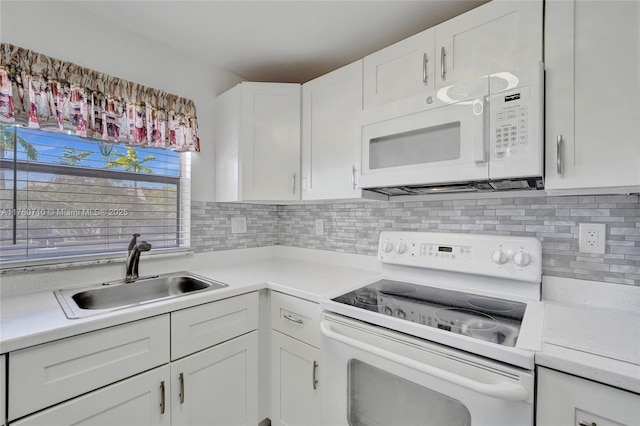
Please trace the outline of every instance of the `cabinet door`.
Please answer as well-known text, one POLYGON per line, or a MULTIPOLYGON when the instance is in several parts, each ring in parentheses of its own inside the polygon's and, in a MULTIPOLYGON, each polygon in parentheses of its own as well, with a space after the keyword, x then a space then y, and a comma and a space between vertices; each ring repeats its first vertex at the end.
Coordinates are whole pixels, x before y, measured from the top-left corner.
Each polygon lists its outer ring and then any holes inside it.
POLYGON ((538 367, 537 412, 537 425, 542 426, 573 425, 588 425, 609 426, 636 425, 640 424, 640 395, 618 389, 546 368, 538 367))
POLYGON ((272 401, 271 418, 273 425, 290 425, 305 426, 320 425, 320 407, 318 375, 318 364, 320 353, 318 349, 276 331, 272 331, 271 371, 272 375, 271 394, 272 401))
POLYGON ((166 365, 134 377, 74 399, 22 419, 11 424, 17 426, 56 426, 77 425, 96 426, 100 425, 109 426, 115 425, 122 426, 162 426, 171 424, 171 415, 169 402, 170 378, 170 367, 166 365))
POLYGON ((362 61, 358 61, 304 84, 302 88, 302 123, 303 135, 302 139, 303 171, 303 199, 310 200, 356 198, 360 195, 356 183, 357 168, 359 168, 360 136, 359 115, 362 110, 362 61))
POLYGON ((270 83, 242 83, 240 145, 242 199, 255 201, 266 200, 300 200, 300 100, 300 84, 270 83))
POLYGON ((457 82, 476 78, 490 73, 507 71, 515 67, 536 63, 542 61, 542 1, 507 1, 495 0, 443 23, 435 27, 435 40, 436 88, 445 87, 457 82))
POLYGON ((546 165, 545 188, 551 193, 563 194, 569 192, 597 193, 640 192, 640 3, 636 1, 547 1, 545 13, 546 123, 546 165))
POLYGON ((254 425, 258 424, 258 332, 254 331, 175 362, 171 364, 172 384, 172 425, 205 425, 215 426, 254 425))
POLYGON ((6 396, 6 358, 4 354, 0 356, 0 425, 5 425, 6 415, 6 408, 5 404, 6 396))
POLYGON ((364 69, 364 109, 412 96, 429 92, 434 89, 435 72, 434 44, 434 29, 428 29, 365 57, 363 65, 364 69))

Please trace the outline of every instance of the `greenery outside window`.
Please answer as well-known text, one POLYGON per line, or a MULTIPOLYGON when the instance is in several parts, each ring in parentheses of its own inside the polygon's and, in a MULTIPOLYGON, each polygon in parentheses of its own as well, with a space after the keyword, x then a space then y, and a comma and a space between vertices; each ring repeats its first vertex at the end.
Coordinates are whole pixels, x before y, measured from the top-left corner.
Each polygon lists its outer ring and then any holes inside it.
POLYGON ((189 247, 190 163, 189 154, 162 149, 114 144, 58 133, 29 129, 17 126, 0 126, 0 260, 2 268, 24 263, 28 264, 67 260, 74 258, 121 256, 126 251, 132 234, 141 233, 140 239, 152 243, 154 253, 161 249, 185 249, 189 247))

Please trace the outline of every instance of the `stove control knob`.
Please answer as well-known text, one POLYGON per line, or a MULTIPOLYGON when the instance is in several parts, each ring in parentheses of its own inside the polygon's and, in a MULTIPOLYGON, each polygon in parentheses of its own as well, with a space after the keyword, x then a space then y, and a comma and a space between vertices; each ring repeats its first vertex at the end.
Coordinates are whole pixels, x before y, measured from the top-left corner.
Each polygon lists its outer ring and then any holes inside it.
POLYGON ((394 247, 392 243, 388 241, 384 243, 383 248, 384 253, 390 253, 393 249, 394 247))
POLYGON ((531 262, 531 256, 528 254, 523 252, 519 252, 517 253, 516 253, 513 259, 514 263, 519 266, 523 267, 529 265, 531 262))
POLYGON ((399 243, 396 247, 396 251, 398 254, 402 254, 406 252, 407 248, 405 244, 403 243, 399 243))
POLYGON ((400 318, 401 319, 406 319, 406 313, 401 309, 397 309, 396 312, 396 317, 400 318))
POLYGON ((493 252, 492 258, 493 262, 500 265, 506 263, 508 259, 508 258, 507 254, 503 251, 499 249, 493 252))
POLYGON ((391 308, 387 306, 385 306, 383 310, 386 315, 392 316, 393 313, 391 308))

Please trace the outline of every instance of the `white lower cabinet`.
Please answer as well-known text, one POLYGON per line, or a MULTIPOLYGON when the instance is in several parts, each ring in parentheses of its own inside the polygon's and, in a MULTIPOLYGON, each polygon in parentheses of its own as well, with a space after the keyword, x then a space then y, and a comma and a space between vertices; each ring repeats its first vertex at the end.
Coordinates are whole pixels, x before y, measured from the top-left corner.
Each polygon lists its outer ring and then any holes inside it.
MULTIPOLYGON (((137 426, 152 425, 212 425, 229 426, 256 425, 258 421, 258 346, 258 293, 254 292, 197 306, 16 351, 8 354, 8 421, 10 426, 99 425, 137 426)), ((5 366, 4 355, 0 359, 0 366, 5 366)))
POLYGON ((63 339, 9 353, 8 388, 8 417, 11 421, 78 396, 169 362, 169 315, 159 316, 63 339))
POLYGON ((0 425, 6 425, 6 408, 5 404, 6 398, 6 357, 4 354, 0 356, 0 425))
POLYGON ((27 417, 10 424, 17 426, 89 425, 148 426, 162 426, 171 424, 171 408, 168 400, 169 394, 170 367, 166 365, 98 390, 27 417))
POLYGON ((250 333, 189 356, 171 364, 171 376, 172 425, 176 426, 181 425, 206 425, 211 426, 258 425, 258 332, 254 331, 250 333))
POLYGON ((271 404, 270 418, 273 425, 304 426, 320 425, 320 385, 319 381, 320 337, 319 318, 320 306, 316 303, 274 291, 271 294, 271 404))
POLYGON ((320 409, 318 373, 320 350, 314 347, 276 331, 271 331, 271 337, 272 405, 271 416, 272 425, 292 425, 303 426, 320 425, 320 409))
POLYGON ((537 394, 536 425, 541 426, 576 425, 583 426, 603 426, 640 425, 640 395, 564 373, 538 366, 537 373, 537 394))

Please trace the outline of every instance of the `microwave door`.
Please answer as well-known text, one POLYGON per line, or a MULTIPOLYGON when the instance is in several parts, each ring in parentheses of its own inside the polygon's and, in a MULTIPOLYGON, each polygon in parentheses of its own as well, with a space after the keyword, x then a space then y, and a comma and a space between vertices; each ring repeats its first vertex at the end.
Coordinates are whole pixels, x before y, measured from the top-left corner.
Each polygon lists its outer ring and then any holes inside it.
POLYGON ((372 188, 384 186, 417 185, 483 180, 488 180, 488 165, 484 140, 485 102, 483 95, 478 98, 440 106, 426 110, 362 126, 362 174, 360 184, 361 188, 372 188))

